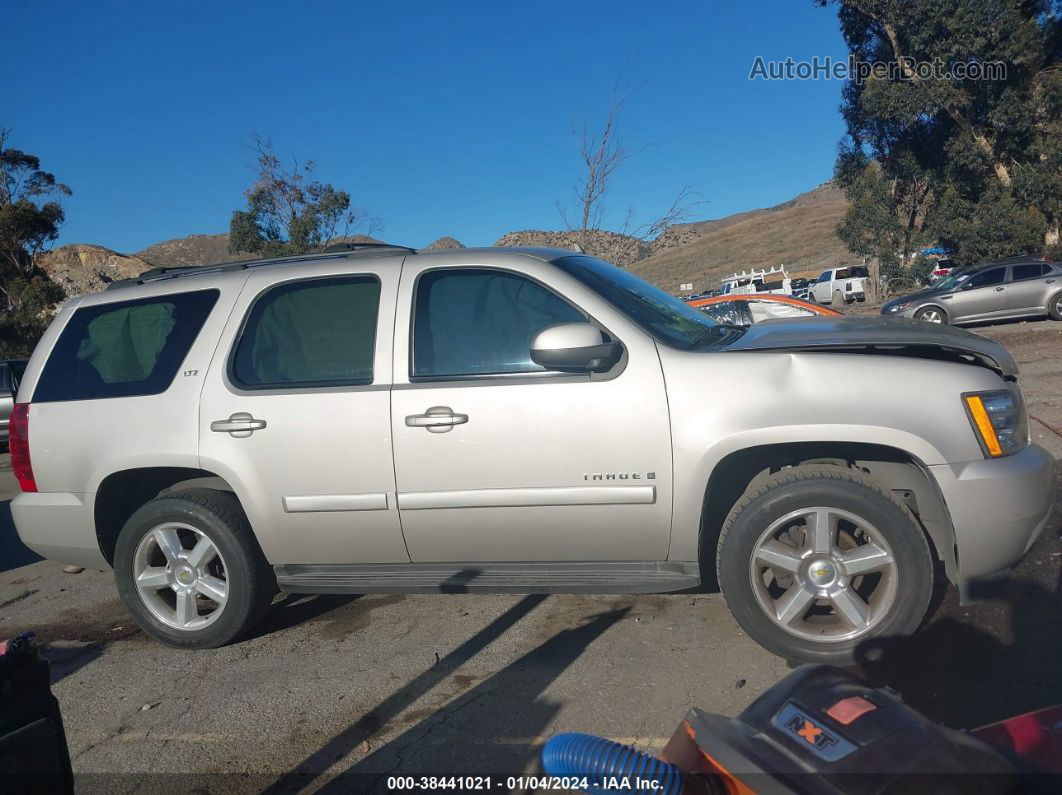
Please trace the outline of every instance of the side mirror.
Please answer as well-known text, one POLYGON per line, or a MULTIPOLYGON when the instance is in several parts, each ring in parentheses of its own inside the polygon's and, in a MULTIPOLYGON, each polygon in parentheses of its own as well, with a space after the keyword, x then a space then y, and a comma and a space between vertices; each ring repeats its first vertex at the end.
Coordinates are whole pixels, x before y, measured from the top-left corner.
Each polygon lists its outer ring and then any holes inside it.
POLYGON ((609 340, 601 330, 589 323, 563 323, 546 328, 535 337, 531 344, 530 357, 535 363, 552 370, 583 372, 603 372, 611 368, 622 356, 623 348, 621 343, 609 340))

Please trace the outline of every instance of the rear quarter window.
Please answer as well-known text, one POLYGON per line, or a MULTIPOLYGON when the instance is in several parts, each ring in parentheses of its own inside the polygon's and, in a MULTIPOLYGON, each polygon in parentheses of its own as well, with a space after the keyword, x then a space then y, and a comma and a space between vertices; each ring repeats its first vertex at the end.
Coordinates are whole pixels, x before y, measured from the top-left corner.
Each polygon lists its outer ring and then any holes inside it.
POLYGON ((33 395, 32 402, 56 402, 159 394, 167 390, 220 294, 215 290, 199 291, 86 307, 76 310, 61 333, 46 363, 33 395))

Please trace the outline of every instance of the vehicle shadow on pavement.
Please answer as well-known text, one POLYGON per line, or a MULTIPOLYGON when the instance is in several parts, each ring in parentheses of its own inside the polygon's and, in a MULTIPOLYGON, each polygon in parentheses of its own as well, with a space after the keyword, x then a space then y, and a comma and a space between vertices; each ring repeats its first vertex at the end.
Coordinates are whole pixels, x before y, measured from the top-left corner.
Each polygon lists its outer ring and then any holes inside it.
POLYGON ((262 621, 244 638, 244 642, 262 637, 309 621, 349 604, 361 596, 357 594, 328 594, 314 595, 285 593, 281 599, 274 601, 262 621))
POLYGON ((14 526, 10 505, 10 500, 0 501, 0 572, 11 570, 44 559, 23 545, 14 526))
POLYGON ((1062 532, 1062 511, 1056 505, 1056 517, 1034 549, 1037 559, 1024 569, 1021 578, 1001 580, 974 592, 983 602, 964 609, 957 606, 953 592, 942 614, 910 638, 885 638, 863 644, 856 651, 861 671, 876 684, 889 686, 898 691, 907 703, 950 728, 970 729, 1062 702, 1062 678, 1058 674, 1062 651, 1062 574, 1057 541, 1062 532))
POLYGON ((329 767, 366 742, 426 693, 442 683, 464 664, 473 658, 537 607, 547 598, 543 595, 528 595, 459 646, 441 658, 431 667, 416 677, 334 737, 292 769, 281 776, 263 791, 267 793, 291 793, 311 785, 329 767))
MULTIPOLYGON (((386 777, 390 774, 419 775, 519 776, 539 753, 538 739, 552 723, 563 704, 542 696, 549 686, 586 651, 591 643, 627 615, 631 608, 627 605, 586 617, 580 626, 560 631, 518 659, 441 708, 426 710, 422 720, 318 789, 317 793, 388 791, 386 777)), ((421 717, 414 712, 408 717, 421 717)))

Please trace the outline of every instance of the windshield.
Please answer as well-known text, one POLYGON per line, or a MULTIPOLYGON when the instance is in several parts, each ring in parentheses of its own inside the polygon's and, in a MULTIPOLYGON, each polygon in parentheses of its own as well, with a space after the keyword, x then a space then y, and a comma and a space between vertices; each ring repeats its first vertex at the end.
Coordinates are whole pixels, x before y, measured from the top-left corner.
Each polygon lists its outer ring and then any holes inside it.
POLYGON ((571 256, 554 260, 553 264, 595 292, 659 340, 671 346, 685 350, 697 349, 717 344, 734 331, 729 326, 721 325, 703 313, 632 274, 606 262, 586 256, 571 256))
POLYGON ((953 271, 948 275, 940 279, 933 284, 933 289, 947 290, 955 288, 959 284, 967 279, 971 274, 971 270, 963 270, 959 271, 953 271))

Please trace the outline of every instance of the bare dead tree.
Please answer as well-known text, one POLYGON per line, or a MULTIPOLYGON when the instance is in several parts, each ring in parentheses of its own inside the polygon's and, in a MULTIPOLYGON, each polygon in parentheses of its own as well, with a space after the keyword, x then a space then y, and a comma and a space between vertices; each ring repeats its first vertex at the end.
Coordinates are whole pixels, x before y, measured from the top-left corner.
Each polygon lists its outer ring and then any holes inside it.
POLYGON ((673 226, 689 221, 695 208, 708 203, 700 198, 702 194, 694 189, 692 183, 686 183, 681 188, 663 214, 653 221, 634 226, 634 209, 629 207, 624 224, 620 227, 619 234, 626 234, 646 241, 655 239, 673 226))
POLYGON ((584 175, 573 186, 573 200, 572 213, 558 205, 562 219, 569 230, 586 231, 600 229, 605 217, 605 208, 603 203, 612 175, 633 153, 624 146, 618 135, 618 119, 624 103, 638 90, 639 86, 622 86, 618 79, 613 87, 611 99, 604 123, 599 131, 593 132, 584 127, 581 131, 572 124, 572 134, 580 143, 580 155, 585 167, 584 175))
MULTIPOLYGON (((580 155, 584 167, 583 176, 574 184, 571 204, 568 208, 557 202, 558 211, 567 230, 580 233, 580 243, 587 245, 587 232, 600 230, 605 222, 606 210, 605 201, 613 176, 623 163, 643 149, 632 151, 625 146, 618 132, 619 116, 625 104, 641 86, 624 84, 618 79, 613 86, 611 100, 603 123, 598 131, 592 132, 585 127, 580 131, 572 124, 572 135, 579 143, 580 155)), ((646 240, 653 240, 672 226, 689 220, 694 210, 705 202, 691 184, 687 183, 678 192, 665 212, 655 220, 635 226, 635 209, 629 208, 618 233, 646 240)))

